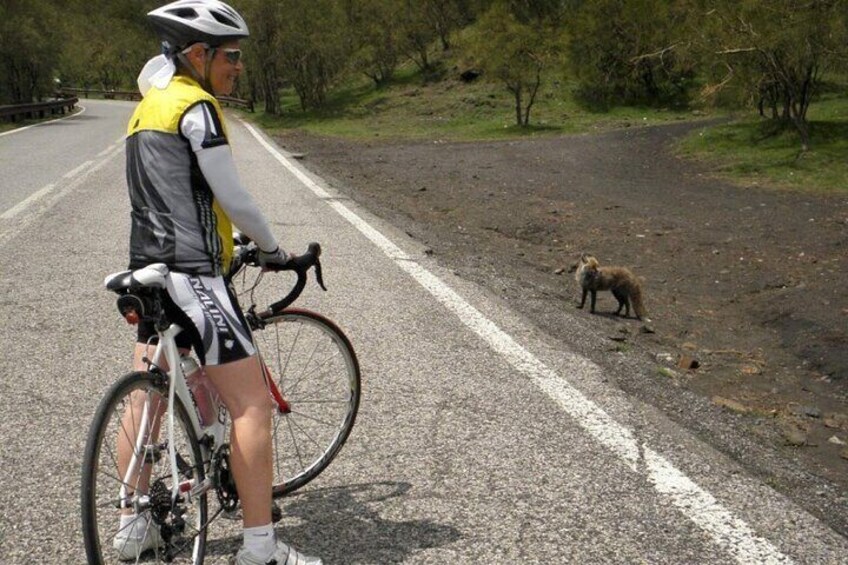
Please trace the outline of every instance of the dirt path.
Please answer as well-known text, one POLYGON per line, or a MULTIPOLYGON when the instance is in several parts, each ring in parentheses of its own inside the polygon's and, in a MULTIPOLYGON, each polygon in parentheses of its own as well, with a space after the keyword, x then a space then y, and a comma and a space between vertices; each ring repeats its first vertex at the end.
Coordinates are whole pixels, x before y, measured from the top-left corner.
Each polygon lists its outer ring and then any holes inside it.
POLYGON ((804 503, 843 533, 848 533, 848 445, 848 415, 848 195, 829 197, 796 194, 758 187, 739 188, 709 177, 705 167, 673 157, 668 143, 700 124, 678 124, 672 126, 625 130, 604 134, 492 143, 359 143, 295 133, 277 139, 286 150, 307 153, 304 162, 365 207, 427 243, 442 262, 508 300, 553 335, 568 340, 570 329, 560 316, 564 309, 589 318, 597 336, 596 357, 622 352, 647 359, 658 367, 655 373, 619 386, 663 410, 804 503), (592 252, 603 264, 628 266, 645 282, 651 334, 639 322, 612 317, 616 305, 610 293, 598 297, 599 316, 573 309, 580 294, 568 270, 582 252, 592 252), (747 437, 746 448, 726 438, 721 426, 702 421, 704 413, 681 400, 686 394, 669 394, 669 379, 674 388, 721 407, 722 419, 747 437), (794 469, 783 473, 750 458, 752 448, 760 459, 776 458, 794 469), (686 371, 676 365, 683 354, 697 360, 699 368, 686 371))

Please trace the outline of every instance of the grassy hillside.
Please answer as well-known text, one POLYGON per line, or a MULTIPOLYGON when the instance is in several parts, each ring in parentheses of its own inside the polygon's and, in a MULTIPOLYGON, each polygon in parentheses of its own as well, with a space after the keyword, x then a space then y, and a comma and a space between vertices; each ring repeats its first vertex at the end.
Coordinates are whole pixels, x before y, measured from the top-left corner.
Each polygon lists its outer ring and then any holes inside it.
MULTIPOLYGON (((597 132, 618 128, 633 127, 727 115, 719 111, 618 107, 606 112, 593 112, 579 105, 572 94, 575 85, 565 82, 544 85, 531 112, 531 127, 516 127, 512 95, 501 85, 479 79, 468 84, 459 79, 459 68, 447 60, 441 80, 426 81, 413 66, 400 69, 393 83, 380 89, 364 78, 334 91, 327 107, 319 111, 302 111, 294 91, 284 91, 282 116, 259 114, 252 118, 269 130, 301 129, 314 134, 357 139, 459 141, 491 140, 597 132)), ((809 111, 812 139, 810 150, 800 155, 799 137, 792 128, 777 128, 771 121, 760 118, 753 111, 735 116, 728 125, 705 127, 681 142, 678 148, 681 155, 709 163, 720 177, 740 183, 829 193, 848 192, 848 90, 848 84, 837 82, 828 85, 827 92, 814 102, 809 111)))
POLYGON ((377 90, 367 78, 334 91, 327 108, 320 111, 303 112, 293 91, 284 91, 282 117, 262 115, 257 119, 263 126, 273 129, 302 129, 315 134, 360 139, 395 139, 464 141, 501 139, 540 135, 580 133, 659 123, 692 118, 692 111, 672 111, 649 108, 616 108, 607 113, 593 113, 581 108, 572 97, 573 85, 567 83, 547 84, 541 90, 531 111, 531 125, 526 128, 516 126, 513 97, 502 85, 481 80, 467 83, 459 79, 460 70, 454 66, 444 71, 442 80, 426 82, 416 68, 409 66, 399 70, 393 83, 377 90))
POLYGON ((823 193, 848 193, 848 89, 848 85, 836 85, 811 105, 808 115, 811 133, 810 150, 804 153, 799 152, 799 136, 792 128, 778 128, 769 120, 750 115, 739 118, 730 124, 707 128, 693 134, 678 145, 681 154, 708 162, 714 167, 718 175, 746 185, 766 184, 775 187, 823 193))

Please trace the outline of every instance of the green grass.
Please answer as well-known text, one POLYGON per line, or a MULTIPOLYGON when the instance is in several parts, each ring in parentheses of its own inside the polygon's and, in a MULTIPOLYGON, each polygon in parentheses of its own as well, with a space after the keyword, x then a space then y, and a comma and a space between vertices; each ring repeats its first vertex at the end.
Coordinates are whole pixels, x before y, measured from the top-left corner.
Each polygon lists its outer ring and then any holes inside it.
POLYGON ((47 121, 51 119, 55 119, 56 116, 50 116, 42 119, 19 119, 14 122, 4 120, 0 121, 0 133, 13 130, 47 121))
POLYGON ((14 122, 4 120, 0 120, 0 133, 33 125, 40 123, 63 118, 68 117, 79 111, 78 107, 70 114, 58 114, 48 115, 44 118, 26 119, 19 119, 18 121, 14 122))
POLYGON ((720 177, 745 185, 762 185, 776 188, 827 194, 848 192, 848 97, 830 94, 813 102, 808 113, 811 137, 808 151, 802 153, 800 138, 794 127, 780 127, 772 121, 749 115, 724 125, 706 127, 694 132, 677 146, 682 155, 701 160, 709 164, 720 177))
MULTIPOLYGON (((378 89, 365 77, 333 90, 325 108, 313 111, 303 111, 293 90, 282 90, 281 116, 272 116, 260 112, 249 117, 272 132, 300 129, 318 135, 359 140, 412 140, 457 141, 497 140, 598 132, 708 117, 729 116, 725 111, 708 113, 645 107, 617 107, 605 112, 594 112, 578 104, 572 95, 574 83, 549 84, 540 92, 531 112, 531 126, 516 126, 513 97, 501 84, 480 80, 467 84, 460 80, 453 62, 446 60, 442 80, 428 82, 411 64, 399 69, 391 84, 378 89)), ((708 163, 718 176, 735 183, 825 193, 848 192, 848 85, 838 81, 828 83, 824 94, 812 104, 808 113, 811 135, 810 149, 802 154, 799 136, 792 127, 779 127, 770 120, 760 118, 751 110, 723 125, 704 126, 677 145, 680 154, 708 163)))
POLYGON ((294 91, 283 91, 281 116, 259 114, 255 119, 264 127, 274 130, 302 129, 314 134, 364 140, 383 139, 466 141, 507 139, 589 132, 691 119, 691 112, 646 108, 617 108, 605 113, 594 113, 581 108, 571 97, 572 85, 549 86, 540 92, 531 111, 530 127, 517 127, 512 96, 502 85, 479 80, 467 84, 458 79, 456 70, 451 72, 441 81, 426 83, 415 68, 408 67, 399 70, 391 85, 377 89, 366 79, 333 91, 326 108, 319 111, 302 111, 294 91))

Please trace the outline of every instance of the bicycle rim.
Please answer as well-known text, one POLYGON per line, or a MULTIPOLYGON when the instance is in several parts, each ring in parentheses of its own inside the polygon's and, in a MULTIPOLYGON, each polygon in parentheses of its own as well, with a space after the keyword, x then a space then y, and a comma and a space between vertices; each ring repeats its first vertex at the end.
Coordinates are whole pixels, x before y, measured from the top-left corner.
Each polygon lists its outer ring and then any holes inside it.
MULTIPOLYGON (((195 497, 189 503, 184 495, 173 505, 170 491, 173 485, 168 442, 167 377, 137 371, 125 376, 112 386, 100 404, 89 432, 82 469, 81 509, 84 542, 89 563, 203 563, 206 544, 207 502, 206 494, 195 497), (132 506, 139 517, 135 526, 121 529, 121 506, 132 506), (158 533, 163 544, 149 548, 130 541, 139 535, 154 536, 158 533), (134 451, 136 464, 129 464, 134 451)), ((201 451, 185 409, 178 397, 175 401, 174 441, 179 469, 177 481, 186 485, 192 480, 199 482, 205 477, 201 451)))
POLYGON ((274 496, 279 497, 297 490, 318 476, 330 463, 347 440, 354 424, 360 400, 360 374, 358 362, 348 339, 334 323, 320 315, 306 310, 292 309, 264 319, 265 327, 254 333, 254 338, 273 379, 291 409, 288 413, 275 412, 272 435, 274 446, 274 496))

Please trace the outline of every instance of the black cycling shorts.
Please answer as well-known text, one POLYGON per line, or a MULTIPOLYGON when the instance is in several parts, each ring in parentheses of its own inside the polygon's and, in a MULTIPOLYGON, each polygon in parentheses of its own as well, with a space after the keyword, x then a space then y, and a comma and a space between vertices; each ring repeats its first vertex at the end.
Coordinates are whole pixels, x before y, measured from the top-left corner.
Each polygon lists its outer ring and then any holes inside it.
MULTIPOLYGON (((170 320, 184 329, 176 338, 178 347, 187 348, 193 347, 202 365, 219 365, 236 361, 252 356, 256 352, 251 333, 235 296, 222 277, 195 275, 171 272, 168 276, 167 295, 164 306, 170 320)), ((154 323, 139 323, 137 341, 146 344, 149 338, 156 335, 154 323)))

